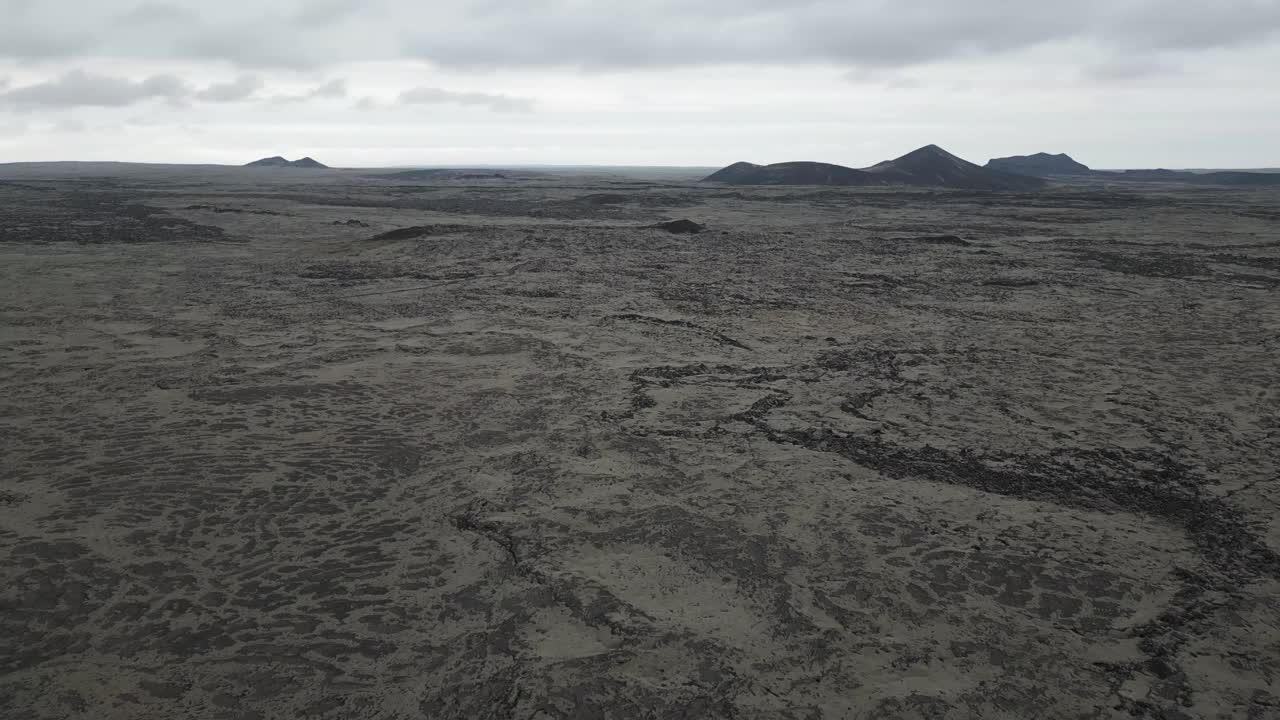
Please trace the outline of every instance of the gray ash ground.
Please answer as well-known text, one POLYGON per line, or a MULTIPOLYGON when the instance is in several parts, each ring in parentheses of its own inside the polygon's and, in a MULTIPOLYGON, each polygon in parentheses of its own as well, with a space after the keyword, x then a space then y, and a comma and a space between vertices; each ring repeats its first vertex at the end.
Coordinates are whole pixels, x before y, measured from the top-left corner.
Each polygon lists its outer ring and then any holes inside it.
POLYGON ((1270 718, 1280 714, 1280 190, 1063 186, 1018 195, 893 189, 720 188, 672 179, 558 175, 446 178, 428 186, 361 174, 113 168, 0 170, 0 458, 0 717, 9 718, 1059 718, 1270 718), (666 232, 673 220, 698 224, 696 235, 666 232))

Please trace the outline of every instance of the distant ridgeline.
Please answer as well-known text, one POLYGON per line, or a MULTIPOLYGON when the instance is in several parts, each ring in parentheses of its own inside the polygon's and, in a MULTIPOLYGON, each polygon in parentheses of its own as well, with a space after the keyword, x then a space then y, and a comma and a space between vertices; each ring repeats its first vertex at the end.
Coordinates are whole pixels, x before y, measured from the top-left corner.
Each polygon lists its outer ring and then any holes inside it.
POLYGON ((737 185, 915 186, 981 190, 1034 190, 1047 186, 1047 178, 1145 182, 1174 182, 1204 185, 1253 186, 1280 186, 1280 174, 1236 171, 1196 172, 1161 170, 1096 171, 1066 155, 1042 153, 994 159, 982 166, 964 160, 935 145, 929 145, 900 157, 861 169, 820 162, 802 161, 762 165, 745 162, 734 163, 705 178, 703 182, 714 182, 737 185))
POLYGON ((1184 183, 1202 185, 1247 186, 1280 186, 1280 173, 1270 173, 1239 171, 1191 172, 1162 169, 1111 171, 1096 171, 1064 154, 1052 155, 1045 153, 1038 153, 1033 155, 1001 158, 990 160, 986 167, 1003 172, 1043 178, 1050 177, 1073 177, 1115 181, 1184 183))
POLYGON ((291 161, 279 156, 275 156, 254 161, 246 164, 245 167, 284 167, 297 168, 326 169, 329 167, 309 157, 305 157, 299 160, 291 161))
POLYGON ((788 162, 762 166, 744 162, 735 163, 707 177, 704 181, 741 185, 803 185, 882 186, 896 185, 929 186, 982 190, 1030 190, 1044 187, 1046 182, 1036 177, 1007 173, 983 167, 957 157, 935 145, 929 145, 900 157, 863 169, 818 162, 788 162))

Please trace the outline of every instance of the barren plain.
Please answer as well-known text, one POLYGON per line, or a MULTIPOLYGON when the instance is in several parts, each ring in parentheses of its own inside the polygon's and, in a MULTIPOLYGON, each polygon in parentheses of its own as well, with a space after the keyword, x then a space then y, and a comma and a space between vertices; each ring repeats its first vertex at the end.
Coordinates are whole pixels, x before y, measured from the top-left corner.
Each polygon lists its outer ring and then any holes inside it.
POLYGON ((1031 193, 783 187, 730 188, 657 175, 521 173, 393 180, 357 171, 52 165, 0 168, 0 718, 110 719, 437 718, 1277 718, 1280 706, 1280 189, 1062 185, 1031 193), (683 218, 706 229, 678 235, 651 226, 683 218))

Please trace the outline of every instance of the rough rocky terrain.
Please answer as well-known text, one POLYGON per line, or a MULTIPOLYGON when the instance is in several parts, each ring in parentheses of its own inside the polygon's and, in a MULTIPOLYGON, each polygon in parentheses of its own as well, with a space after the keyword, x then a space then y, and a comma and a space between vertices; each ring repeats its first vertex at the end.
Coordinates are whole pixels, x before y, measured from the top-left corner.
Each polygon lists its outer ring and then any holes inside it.
POLYGON ((192 718, 1276 718, 1280 713, 1280 195, 1273 189, 1059 187, 1028 194, 844 188, 742 188, 616 175, 397 182, 352 172, 65 165, 0 167, 0 650, 0 718, 192 718), (697 222, 698 234, 672 234, 661 223, 697 222))

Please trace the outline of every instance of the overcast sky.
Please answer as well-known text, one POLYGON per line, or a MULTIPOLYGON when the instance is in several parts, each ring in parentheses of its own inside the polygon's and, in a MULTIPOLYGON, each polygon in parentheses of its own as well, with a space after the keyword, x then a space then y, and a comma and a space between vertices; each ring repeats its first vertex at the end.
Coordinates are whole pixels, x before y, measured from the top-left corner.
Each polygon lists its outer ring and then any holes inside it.
POLYGON ((1064 151, 1095 167, 1280 167, 1280 0, 686 0, 0 0, 0 161, 75 160, 241 163, 266 155, 311 156, 335 166, 484 163, 702 165, 811 159, 862 167, 932 142, 979 163, 1000 155, 1064 151))

